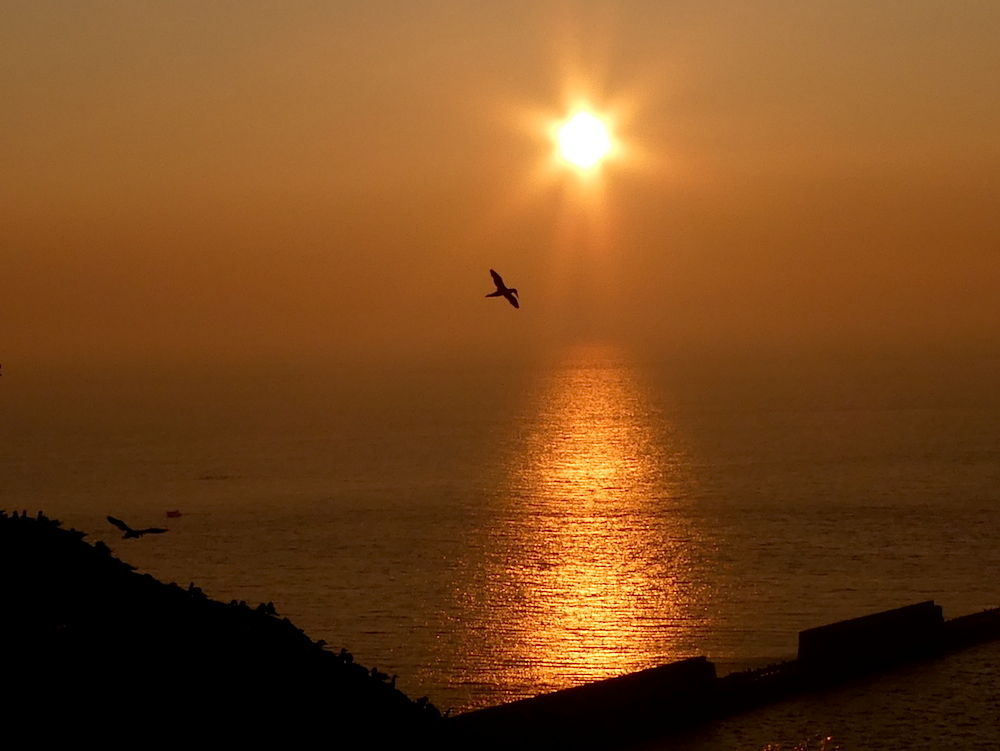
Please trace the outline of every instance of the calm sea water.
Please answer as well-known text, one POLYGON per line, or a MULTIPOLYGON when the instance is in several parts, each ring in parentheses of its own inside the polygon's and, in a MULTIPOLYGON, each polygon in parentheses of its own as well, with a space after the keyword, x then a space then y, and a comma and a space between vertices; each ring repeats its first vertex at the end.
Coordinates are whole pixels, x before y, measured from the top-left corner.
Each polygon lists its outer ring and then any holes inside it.
POLYGON ((391 674, 410 696, 428 695, 440 708, 469 709, 706 653, 723 672, 794 656, 798 630, 933 597, 952 616, 1000 605, 1000 408, 997 360, 887 357, 874 360, 747 358, 656 361, 635 359, 608 346, 575 347, 533 363, 141 373, 59 373, 6 363, 0 390, 0 507, 45 511, 109 544, 122 559, 166 581, 195 582, 214 598, 269 601, 309 633, 391 674), (136 526, 169 526, 169 534, 123 541, 104 519, 109 512, 136 526))

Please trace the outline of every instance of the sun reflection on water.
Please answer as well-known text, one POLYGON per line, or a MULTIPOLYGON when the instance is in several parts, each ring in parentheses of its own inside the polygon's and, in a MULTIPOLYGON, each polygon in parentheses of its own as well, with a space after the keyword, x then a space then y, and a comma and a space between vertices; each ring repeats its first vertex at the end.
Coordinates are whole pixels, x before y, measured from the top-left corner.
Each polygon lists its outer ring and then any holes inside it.
POLYGON ((691 584, 687 544, 692 533, 675 501, 686 479, 684 457, 655 426, 635 372, 608 348, 592 347, 571 350, 536 392, 531 409, 521 425, 520 449, 511 465, 509 490, 491 536, 487 586, 491 591, 488 619, 495 662, 487 668, 509 699, 633 671, 693 654, 690 635, 695 618, 684 590, 691 584))

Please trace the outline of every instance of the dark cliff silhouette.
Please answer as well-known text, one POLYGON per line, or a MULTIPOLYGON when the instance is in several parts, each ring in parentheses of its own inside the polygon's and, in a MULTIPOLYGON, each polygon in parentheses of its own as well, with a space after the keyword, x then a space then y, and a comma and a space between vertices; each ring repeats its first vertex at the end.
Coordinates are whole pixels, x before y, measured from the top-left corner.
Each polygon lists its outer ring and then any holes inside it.
POLYGON ((276 741, 342 747, 359 732, 376 745, 435 731, 441 716, 425 697, 414 702, 393 686, 384 673, 358 665, 348 651, 329 652, 286 619, 278 617, 271 602, 252 609, 243 602, 226 604, 207 598, 198 587, 164 584, 115 558, 103 543, 89 544, 82 532, 65 529, 40 513, 34 517, 0 512, 0 554, 3 612, 0 622, 0 642, 4 650, 4 684, 11 699, 0 706, 0 713, 37 742, 105 725, 112 736, 142 738, 142 742, 212 737, 229 741, 276 741))

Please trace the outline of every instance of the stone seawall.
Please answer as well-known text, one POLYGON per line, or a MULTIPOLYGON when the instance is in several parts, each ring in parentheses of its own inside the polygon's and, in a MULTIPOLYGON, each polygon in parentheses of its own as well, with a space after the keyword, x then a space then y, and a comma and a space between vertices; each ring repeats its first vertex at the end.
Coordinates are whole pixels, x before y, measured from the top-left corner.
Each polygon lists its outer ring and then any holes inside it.
POLYGON ((714 665, 703 656, 460 715, 447 722, 455 747, 506 748, 612 748, 667 735, 707 721, 791 698, 820 688, 935 657, 1000 637, 1000 607, 946 621, 940 608, 932 600, 801 631, 799 637, 797 659, 717 678, 714 665))

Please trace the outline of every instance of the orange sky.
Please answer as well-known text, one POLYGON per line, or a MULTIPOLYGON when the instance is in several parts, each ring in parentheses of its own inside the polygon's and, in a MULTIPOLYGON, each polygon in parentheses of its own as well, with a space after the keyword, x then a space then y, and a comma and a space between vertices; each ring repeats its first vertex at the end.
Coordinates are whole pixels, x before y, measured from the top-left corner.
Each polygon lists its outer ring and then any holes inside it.
POLYGON ((1000 333, 1000 4, 984 0, 577 2, 177 2, 22 0, 0 5, 0 360, 331 358, 358 353, 471 352, 490 343, 540 346, 570 338, 611 338, 662 348, 873 345, 997 347, 1000 333), (586 184, 551 166, 552 145, 545 130, 581 95, 616 120, 622 156, 586 184), (521 310, 485 298, 491 266, 521 291, 521 310))

